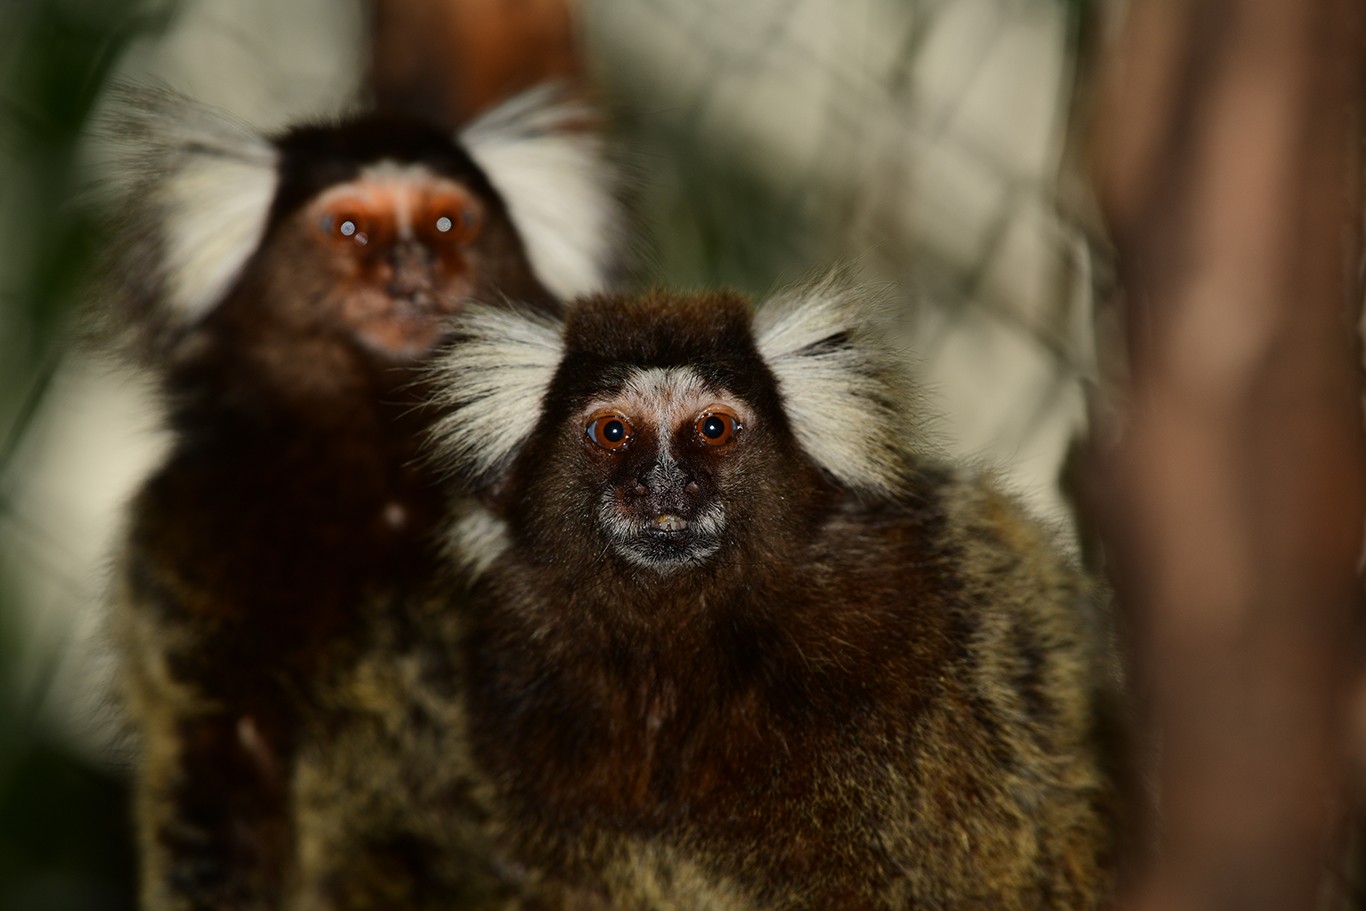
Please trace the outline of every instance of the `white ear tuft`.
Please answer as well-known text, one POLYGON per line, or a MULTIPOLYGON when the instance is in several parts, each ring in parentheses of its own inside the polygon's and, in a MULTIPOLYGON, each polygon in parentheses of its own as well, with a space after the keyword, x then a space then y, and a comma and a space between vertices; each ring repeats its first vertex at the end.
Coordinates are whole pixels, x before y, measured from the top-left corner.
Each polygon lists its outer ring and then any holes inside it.
POLYGON ((471 304, 453 323, 453 341, 446 354, 439 359, 435 369, 441 388, 440 403, 452 409, 434 429, 434 443, 438 459, 466 477, 481 478, 498 469, 516 452, 532 432, 541 413, 544 398, 564 353, 562 324, 552 318, 511 309, 471 304))
MULTIPOLYGON (((125 87, 118 90, 101 137, 108 143, 111 169, 108 180, 122 205, 120 230, 135 235, 114 240, 125 248, 125 269, 140 263, 156 270, 167 311, 155 317, 173 324, 191 324, 219 303, 261 241, 278 183, 278 152, 268 141, 226 115, 166 89, 125 87)), ((130 276, 130 281, 148 281, 148 276, 130 276)))
POLYGON ((524 92, 485 114, 461 131, 460 139, 504 199, 536 273, 549 290, 563 300, 609 289, 621 255, 625 220, 622 205, 616 197, 617 175, 606 154, 604 144, 593 128, 594 114, 584 103, 566 99, 561 88, 549 84, 524 92))
POLYGON ((903 489, 911 469, 910 436, 914 394, 903 373, 900 357, 882 341, 886 318, 883 299, 870 289, 858 287, 846 273, 835 271, 819 281, 783 291, 762 305, 755 316, 755 332, 760 353, 774 374, 797 441, 816 463, 849 487, 890 496, 903 489))

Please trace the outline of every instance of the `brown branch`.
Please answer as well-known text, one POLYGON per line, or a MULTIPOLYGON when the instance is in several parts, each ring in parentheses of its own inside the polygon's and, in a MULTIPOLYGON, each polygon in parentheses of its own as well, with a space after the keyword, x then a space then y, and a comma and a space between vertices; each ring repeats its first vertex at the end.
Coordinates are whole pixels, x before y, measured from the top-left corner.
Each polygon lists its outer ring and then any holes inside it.
POLYGON ((1344 803, 1343 697, 1347 679, 1366 473, 1355 318, 1359 308, 1362 7, 1354 0, 1136 0, 1108 77, 1097 133, 1098 191, 1117 246, 1133 373, 1122 441, 1108 469, 1107 521, 1121 592, 1137 634, 1139 674, 1161 745, 1157 783, 1164 856, 1143 900, 1151 908, 1308 908, 1336 847, 1344 803))
POLYGON ((575 80, 583 72, 573 23, 574 0, 368 0, 371 44, 369 83, 377 107, 411 113, 453 126, 523 89, 550 80, 575 80))

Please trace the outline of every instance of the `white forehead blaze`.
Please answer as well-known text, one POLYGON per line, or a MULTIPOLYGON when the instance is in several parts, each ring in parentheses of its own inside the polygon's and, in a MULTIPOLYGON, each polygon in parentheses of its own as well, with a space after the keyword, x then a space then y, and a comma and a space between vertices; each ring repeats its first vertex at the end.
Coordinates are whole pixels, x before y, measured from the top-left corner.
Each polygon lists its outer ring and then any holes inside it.
POLYGON ((314 208, 327 209, 343 205, 350 200, 360 201, 373 211, 383 211, 392 213, 395 235, 400 239, 409 240, 414 237, 419 204, 425 196, 440 192, 465 193, 463 186, 454 181, 437 175, 424 165, 383 160, 362 168, 356 179, 330 188, 321 194, 313 204, 314 208))
POLYGON ((400 165, 393 162, 384 161, 364 168, 361 173, 361 180, 376 185, 377 189, 387 190, 392 201, 395 232, 398 238, 407 240, 414 237, 415 201, 422 188, 431 184, 434 175, 426 168, 415 164, 400 165))
POLYGON ((734 411, 744 427, 752 424, 752 411, 728 391, 710 386, 692 368, 678 367, 674 368, 639 368, 632 372, 618 394, 592 401, 583 411, 585 418, 600 412, 617 412, 625 417, 637 428, 648 425, 662 438, 683 424, 693 422, 700 414, 716 406, 723 406, 734 411))

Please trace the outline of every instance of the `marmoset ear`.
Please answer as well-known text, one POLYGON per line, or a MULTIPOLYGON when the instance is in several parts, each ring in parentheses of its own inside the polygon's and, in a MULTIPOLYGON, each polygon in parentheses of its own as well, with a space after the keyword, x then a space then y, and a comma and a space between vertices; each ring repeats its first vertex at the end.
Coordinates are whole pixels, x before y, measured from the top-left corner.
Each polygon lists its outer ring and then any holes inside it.
POLYGON ((482 486, 493 487, 501 470, 506 468, 529 437, 542 414, 545 397, 564 354, 563 323, 554 318, 513 307, 470 306, 451 323, 451 342, 448 354, 439 360, 435 369, 439 404, 451 410, 434 428, 433 445, 439 465, 482 486))
POLYGON ((598 117, 588 105, 570 98, 562 87, 551 84, 531 89, 487 112, 459 133, 460 139, 503 198, 521 234, 533 268, 549 290, 563 300, 609 288, 613 284, 629 242, 623 205, 617 197, 621 171, 614 165, 596 128, 598 117))
POLYGON ((860 286, 849 272, 835 271, 818 280, 783 290, 759 306, 754 322, 757 348, 777 380, 783 404, 798 443, 819 466, 852 489, 892 495, 905 488, 914 459, 910 429, 916 425, 916 394, 905 373, 904 358, 885 341, 889 322, 886 299, 875 290, 860 286))
POLYGON ((113 217, 114 238, 124 288, 110 289, 146 311, 134 315, 169 329, 196 322, 219 303, 239 276, 262 239, 279 182, 279 153, 269 141, 225 113, 195 102, 166 88, 124 86, 116 88, 97 138, 102 140, 109 158, 102 189, 120 207, 113 217))

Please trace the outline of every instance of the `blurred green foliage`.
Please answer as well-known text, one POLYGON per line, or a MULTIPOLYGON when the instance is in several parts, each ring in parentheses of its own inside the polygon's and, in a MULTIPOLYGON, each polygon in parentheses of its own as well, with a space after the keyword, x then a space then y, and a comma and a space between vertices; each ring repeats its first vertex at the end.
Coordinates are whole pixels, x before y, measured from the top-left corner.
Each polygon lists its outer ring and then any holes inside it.
POLYGON ((3 253, 10 261, 6 329, 18 337, 6 337, 1 388, 13 393, 15 377, 34 372, 62 337, 61 328, 77 295, 94 237, 89 213, 70 203, 76 188, 75 156, 78 142, 89 121, 94 104, 120 55, 133 38, 166 25, 172 4, 127 0, 31 0, 0 8, 0 134, 8 176, 2 210, 13 245, 3 253))
MULTIPOLYGON (((69 338, 68 326, 97 240, 92 215, 79 204, 77 150, 100 92, 132 39, 166 27, 174 4, 118 0, 24 0, 0 5, 0 512, 10 508, 13 457, 39 408, 56 363, 69 338)), ((12 674, 20 658, 18 587, 5 573, 16 569, 14 561, 0 562, 0 907, 8 911, 116 911, 133 907, 134 860, 129 833, 126 790, 120 777, 72 755, 43 730, 34 710, 42 692, 19 692, 12 674)))

